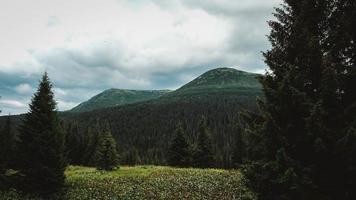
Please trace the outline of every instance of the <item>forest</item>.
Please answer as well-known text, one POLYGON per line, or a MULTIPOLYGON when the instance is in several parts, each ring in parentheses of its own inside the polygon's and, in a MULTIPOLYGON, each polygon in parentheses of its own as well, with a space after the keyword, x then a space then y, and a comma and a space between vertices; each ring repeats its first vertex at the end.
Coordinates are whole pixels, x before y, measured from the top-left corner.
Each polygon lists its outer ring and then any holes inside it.
MULTIPOLYGON (((0 188, 4 199, 12 196, 34 194, 46 199, 59 195, 58 199, 75 199, 70 192, 79 188, 78 183, 90 189, 90 179, 102 179, 105 186, 95 183, 93 188, 102 188, 98 193, 106 191, 109 199, 131 199, 118 188, 111 192, 109 181, 131 188, 134 181, 140 184, 138 188, 145 196, 134 193, 132 199, 233 199, 285 200, 314 199, 327 200, 342 199, 349 200, 356 199, 356 92, 356 2, 352 0, 285 0, 283 4, 276 8, 273 14, 276 19, 268 22, 271 31, 268 37, 271 48, 262 54, 269 69, 263 75, 255 74, 228 68, 219 68, 208 71, 177 90, 168 92, 156 98, 126 104, 80 112, 58 112, 50 75, 45 72, 31 101, 28 114, 0 117, 0 188), (198 187, 194 192, 185 187, 170 196, 163 196, 178 188, 169 186, 169 178, 177 185, 193 184, 191 188, 198 187), (159 189, 155 197, 147 188, 159 189), (204 197, 204 188, 211 191, 211 196, 204 197), (209 185, 211 179, 217 180, 215 185, 209 185), (219 190, 226 192, 220 195, 219 190), (126 173, 125 169, 133 170, 126 173)), ((97 194, 88 190, 77 199, 91 199, 97 194)))

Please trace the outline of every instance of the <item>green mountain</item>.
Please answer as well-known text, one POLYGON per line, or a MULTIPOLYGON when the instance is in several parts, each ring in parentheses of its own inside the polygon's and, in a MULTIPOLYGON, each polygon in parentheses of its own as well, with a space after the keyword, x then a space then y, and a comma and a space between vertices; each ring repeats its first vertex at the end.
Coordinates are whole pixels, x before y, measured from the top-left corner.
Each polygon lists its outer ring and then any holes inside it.
POLYGON ((176 90, 165 94, 158 98, 131 104, 102 109, 94 110, 90 112, 78 113, 63 113, 62 118, 69 123, 75 122, 80 128, 84 135, 88 126, 95 124, 98 119, 103 119, 109 122, 113 135, 117 140, 118 145, 122 150, 122 164, 153 164, 162 165, 166 164, 166 154, 176 126, 179 122, 183 124, 184 129, 189 140, 192 144, 196 141, 197 135, 198 124, 203 115, 207 120, 213 140, 214 149, 217 159, 217 166, 221 166, 228 167, 232 165, 231 154, 234 148, 238 135, 239 113, 244 111, 257 112, 257 108, 256 97, 263 97, 261 86, 257 78, 261 75, 239 71, 235 69, 225 68, 219 68, 207 72, 198 77, 187 84, 176 90))
POLYGON ((231 68, 218 68, 208 71, 185 85, 178 89, 164 96, 176 97, 199 96, 203 95, 204 96, 211 94, 218 95, 231 95, 244 94, 251 93, 252 95, 256 95, 256 93, 260 93, 262 87, 258 79, 259 74, 250 73, 238 70, 231 68))
POLYGON ((118 106, 135 103, 149 100, 158 98, 163 95, 168 93, 170 90, 134 90, 114 89, 109 89, 93 97, 87 101, 82 103, 70 110, 70 112, 85 112, 103 108, 118 106))
MULTIPOLYGON (((239 137, 240 128, 240 113, 247 111, 254 113, 258 112, 256 100, 257 97, 263 97, 262 90, 257 78, 261 75, 239 71, 235 69, 225 68, 218 68, 205 73, 178 89, 170 92, 164 91, 159 97, 148 100, 116 106, 118 103, 105 104, 103 100, 98 102, 107 107, 86 112, 64 112, 60 113, 60 117, 63 122, 64 130, 68 132, 71 131, 71 127, 78 127, 78 138, 73 140, 85 141, 87 133, 88 127, 95 125, 98 120, 109 122, 112 133, 117 142, 120 152, 122 164, 151 164, 162 165, 166 164, 166 158, 170 142, 172 138, 177 124, 181 123, 190 143, 194 144, 197 140, 198 124, 203 115, 207 120, 207 123, 211 133, 216 161, 216 167, 232 167, 232 162, 231 157, 239 137)), ((114 93, 113 92, 104 92, 101 98, 99 94, 97 99, 112 99, 104 96, 114 93)), ((15 116, 16 122, 20 122, 19 118, 24 116, 15 116)), ((122 93, 118 91, 118 99, 121 99, 122 93)), ((84 154, 86 150, 84 147, 79 155, 84 154)), ((0 117, 0 126, 5 119, 0 117)), ((80 144, 78 148, 86 145, 80 144)))
POLYGON ((192 81, 180 88, 179 90, 185 90, 201 88, 209 89, 214 88, 218 88, 217 89, 229 87, 242 88, 261 88, 261 85, 256 78, 256 77, 260 76, 258 74, 250 73, 238 70, 231 68, 218 68, 206 72, 192 81))

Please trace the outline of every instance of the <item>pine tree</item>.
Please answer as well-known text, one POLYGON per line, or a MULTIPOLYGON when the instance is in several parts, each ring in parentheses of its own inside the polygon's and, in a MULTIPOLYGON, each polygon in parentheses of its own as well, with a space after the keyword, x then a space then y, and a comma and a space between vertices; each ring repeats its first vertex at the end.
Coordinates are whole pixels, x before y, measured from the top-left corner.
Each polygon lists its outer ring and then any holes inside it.
POLYGON ((94 126, 90 126, 87 128, 86 139, 86 143, 85 152, 83 160, 84 165, 89 166, 93 166, 93 168, 96 164, 94 163, 96 162, 94 156, 96 150, 99 144, 100 133, 101 129, 99 124, 99 120, 96 120, 96 124, 94 126))
POLYGON ((65 178, 64 173, 66 165, 64 153, 64 136, 59 123, 56 110, 56 104, 52 90, 52 85, 48 77, 47 72, 43 76, 38 88, 32 99, 30 106, 30 111, 26 115, 20 130, 19 141, 20 171, 24 177, 22 184, 24 189, 30 192, 34 192, 44 194, 58 190, 63 186, 65 178))
POLYGON ((15 138, 12 131, 11 119, 9 114, 6 120, 5 124, 1 132, 0 133, 0 174, 4 174, 5 171, 13 167, 15 156, 14 157, 14 152, 15 138))
POLYGON ((309 0, 286 0, 282 8, 277 8, 275 14, 277 21, 268 22, 272 29, 269 39, 272 45, 272 49, 264 53, 265 58, 270 70, 261 80, 265 97, 264 101, 260 103, 262 113, 263 123, 255 127, 252 146, 254 155, 250 155, 254 160, 243 170, 251 188, 257 192, 260 199, 304 199, 321 198, 325 193, 317 186, 315 168, 321 169, 324 163, 316 161, 317 155, 327 155, 322 151, 325 135, 321 134, 323 130, 319 129, 318 133, 312 130, 311 123, 313 116, 320 125, 326 123, 314 117, 324 112, 325 106, 321 98, 323 87, 329 87, 332 82, 321 82, 328 72, 324 68, 325 62, 323 45, 326 35, 327 16, 329 15, 329 1, 309 0), (315 110, 315 116, 311 113, 315 110))
POLYGON ((238 167, 243 164, 243 162, 245 155, 246 146, 243 140, 242 134, 243 133, 239 131, 237 134, 236 142, 235 142, 232 154, 232 161, 233 167, 238 167))
POLYGON ((78 124, 74 123, 75 124, 69 124, 65 135, 65 145, 66 149, 67 159, 70 164, 76 165, 80 165, 84 164, 83 157, 84 157, 87 144, 86 145, 87 141, 84 138, 82 134, 80 134, 78 124))
POLYGON ((103 170, 112 170, 117 167, 118 167, 119 163, 119 156, 117 152, 117 149, 115 140, 112 135, 108 124, 107 123, 104 130, 99 136, 98 145, 96 148, 94 155, 94 159, 95 165, 98 169, 103 170))
POLYGON ((194 153, 194 158, 193 162, 195 167, 204 168, 206 168, 213 167, 215 163, 215 157, 213 151, 212 141, 210 131, 207 126, 207 122, 205 118, 203 117, 199 123, 198 128, 198 137, 197 146, 194 153))
POLYGON ((188 167, 190 164, 191 156, 191 152, 190 146, 184 133, 181 122, 179 123, 176 128, 173 140, 171 142, 168 153, 167 159, 168 163, 170 166, 181 167, 188 167))
POLYGON ((337 107, 335 112, 330 113, 331 119, 339 119, 337 122, 329 120, 327 128, 333 130, 333 137, 329 137, 329 141, 337 141, 332 143, 335 152, 333 156, 336 157, 337 164, 330 166, 339 173, 334 173, 330 180, 335 183, 333 185, 322 183, 329 187, 330 191, 334 193, 334 197, 341 199, 356 199, 356 193, 354 189, 356 186, 356 139, 355 126, 356 118, 355 114, 356 110, 356 95, 355 91, 356 79, 356 18, 356 1, 350 0, 334 0, 332 6, 333 11, 329 20, 329 33, 326 44, 328 60, 328 66, 333 69, 333 73, 337 83, 336 94, 341 106, 337 107))

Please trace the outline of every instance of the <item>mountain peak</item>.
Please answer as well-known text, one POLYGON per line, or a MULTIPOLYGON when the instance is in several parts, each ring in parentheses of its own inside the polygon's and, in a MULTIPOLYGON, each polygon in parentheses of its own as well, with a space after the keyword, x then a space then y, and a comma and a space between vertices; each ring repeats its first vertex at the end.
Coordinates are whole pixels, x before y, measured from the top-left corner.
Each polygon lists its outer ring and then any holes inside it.
POLYGON ((183 90, 192 88, 211 87, 217 88, 224 87, 229 87, 252 88, 260 88, 261 86, 257 78, 260 74, 251 73, 239 70, 233 68, 229 68, 223 67, 225 68, 218 68, 210 70, 206 72, 192 81, 180 88, 179 90, 183 90))

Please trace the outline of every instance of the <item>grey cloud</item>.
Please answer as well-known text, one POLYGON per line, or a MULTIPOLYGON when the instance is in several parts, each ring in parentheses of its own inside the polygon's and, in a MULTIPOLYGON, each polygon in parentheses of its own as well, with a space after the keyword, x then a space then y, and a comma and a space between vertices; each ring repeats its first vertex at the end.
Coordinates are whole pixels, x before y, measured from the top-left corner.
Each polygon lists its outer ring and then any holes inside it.
MULTIPOLYGON (((218 45, 207 46, 196 44, 194 40, 186 41, 178 36, 164 36, 159 38, 146 46, 135 47, 123 38, 113 38, 94 39, 82 46, 65 46, 49 48, 45 50, 33 50, 29 52, 42 69, 46 69, 55 87, 55 94, 59 104, 60 110, 68 109, 72 106, 88 99, 101 91, 112 87, 130 89, 174 89, 183 85, 207 70, 218 67, 235 67, 246 71, 261 72, 266 68, 261 52, 269 48, 269 44, 265 36, 269 30, 266 21, 272 18, 273 7, 279 4, 280 0, 244 0, 240 1, 220 0, 173 0, 171 4, 164 0, 149 0, 164 9, 174 9, 180 6, 186 9, 199 9, 230 24, 231 28, 227 34, 227 38, 218 45), (155 51, 156 43, 164 47, 162 51, 155 51)), ((39 72, 23 74, 19 73, 0 73, 0 95, 4 101, 0 104, 0 109, 4 110, 3 114, 8 112, 17 113, 27 111, 21 106, 29 103, 32 94, 21 94, 14 89, 21 84, 27 84, 33 88, 37 88, 38 80, 42 77, 39 72)), ((61 22, 59 18, 53 16, 48 19, 48 27, 58 26, 61 22)), ((176 19, 175 26, 184 26, 185 20, 176 19)), ((29 63, 24 63, 21 67, 26 68, 29 63)))
POLYGON ((46 24, 49 28, 57 26, 61 24, 61 21, 58 17, 54 16, 50 16, 47 21, 47 24, 46 24))

